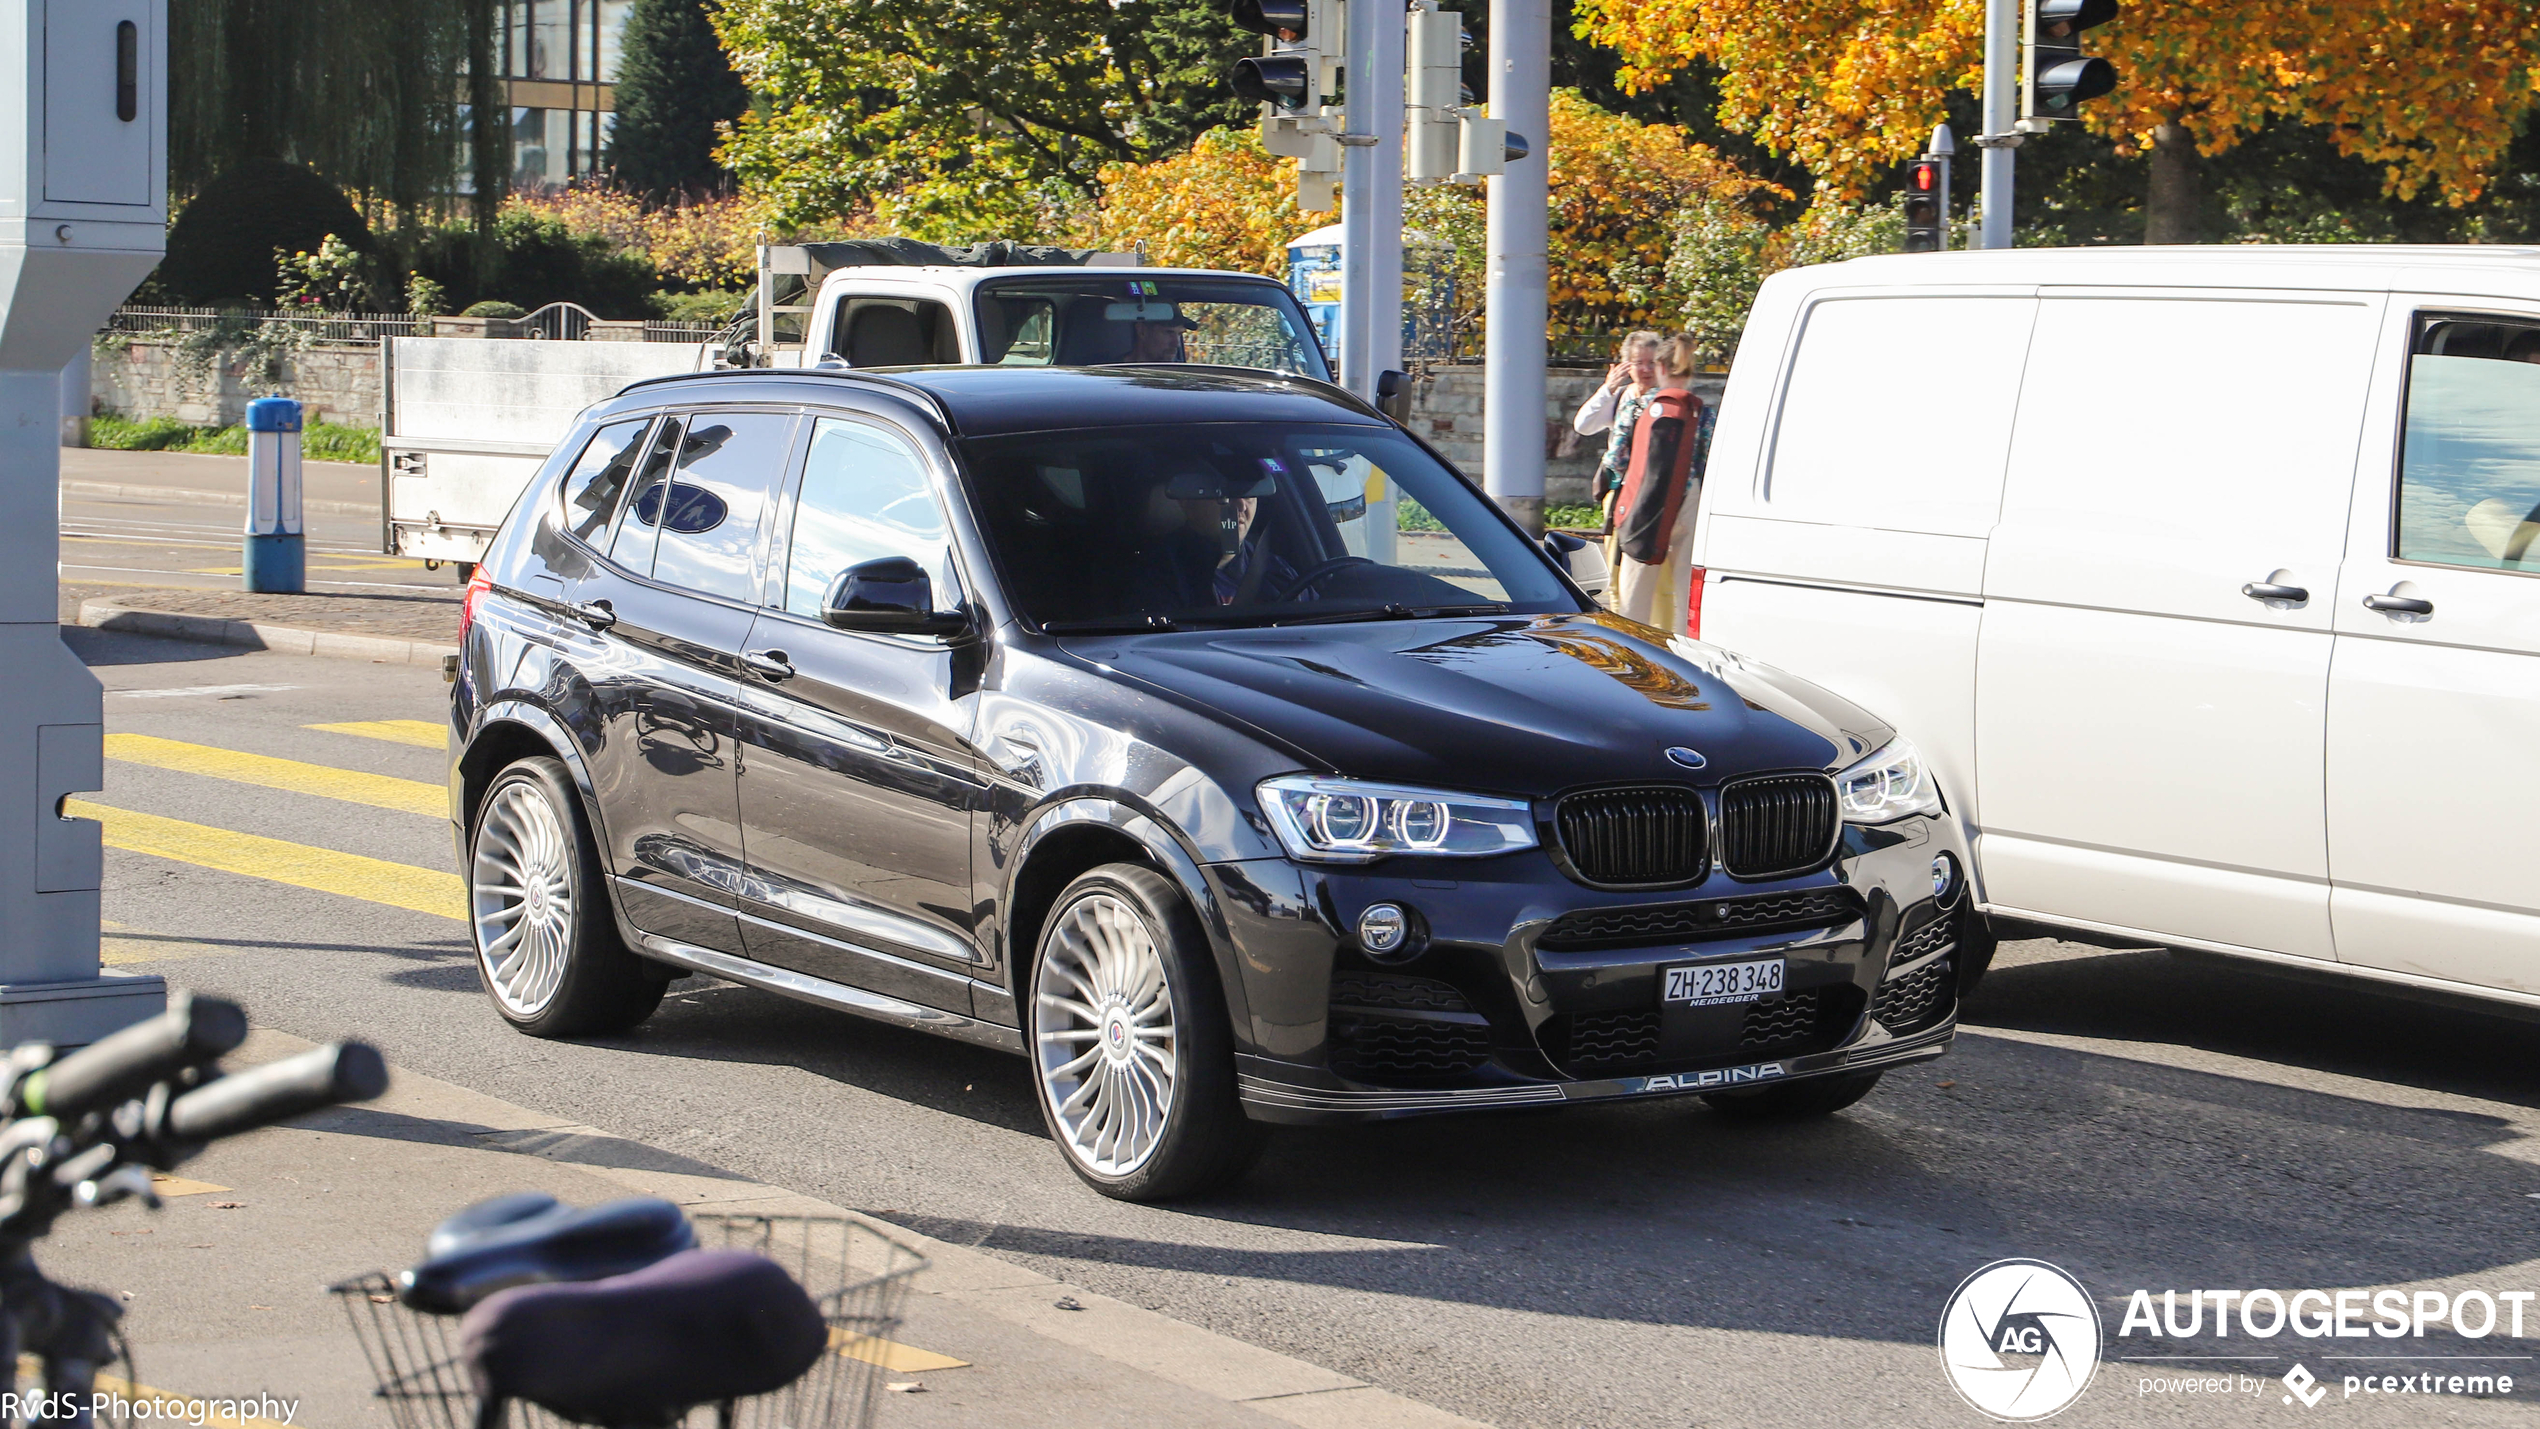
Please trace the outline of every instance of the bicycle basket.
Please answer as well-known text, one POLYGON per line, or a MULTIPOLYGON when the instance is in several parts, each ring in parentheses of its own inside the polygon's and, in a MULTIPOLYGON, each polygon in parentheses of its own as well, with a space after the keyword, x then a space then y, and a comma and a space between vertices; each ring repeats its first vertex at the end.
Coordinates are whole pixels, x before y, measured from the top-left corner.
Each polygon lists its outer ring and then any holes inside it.
MULTIPOLYGON (((683 1423, 696 1429, 860 1429, 871 1422, 881 1375, 876 1343, 896 1331, 909 1280, 928 1263, 916 1250, 888 1232, 844 1217, 712 1214, 692 1216, 701 1248, 753 1251, 778 1261, 810 1295, 829 1324, 831 1350, 800 1378, 778 1391, 735 1401, 729 1419, 720 1421, 716 1405, 693 1406, 683 1423)), ((388 1273, 372 1272, 329 1287, 343 1306, 397 1429, 477 1429, 478 1402, 459 1354, 459 1317, 424 1314, 400 1303, 388 1273)), ((536 1405, 516 1400, 508 1405, 508 1429, 550 1429, 562 1421, 536 1405)))

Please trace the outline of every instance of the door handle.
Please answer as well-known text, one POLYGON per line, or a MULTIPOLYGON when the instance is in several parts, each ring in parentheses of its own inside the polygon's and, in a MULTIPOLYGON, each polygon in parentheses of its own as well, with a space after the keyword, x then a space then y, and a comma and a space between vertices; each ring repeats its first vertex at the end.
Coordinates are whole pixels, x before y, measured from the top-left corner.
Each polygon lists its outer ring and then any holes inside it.
POLYGON ((571 607, 573 614, 594 631, 606 631, 615 625, 618 619, 609 600, 603 599, 576 604, 571 607))
POLYGON ((2429 617, 2435 609, 2430 601, 2418 598, 2393 595, 2368 594, 2362 598, 2363 605, 2368 609, 2387 614, 2405 614, 2429 617))
POLYGON ((2307 602, 2310 592, 2303 587, 2262 582, 2253 582, 2242 586, 2241 591, 2245 596, 2262 601, 2283 601, 2295 603, 2307 602))
POLYGON ((771 682, 780 682, 793 676, 797 672, 788 660, 783 650, 771 650, 743 652, 740 662, 752 672, 771 682))

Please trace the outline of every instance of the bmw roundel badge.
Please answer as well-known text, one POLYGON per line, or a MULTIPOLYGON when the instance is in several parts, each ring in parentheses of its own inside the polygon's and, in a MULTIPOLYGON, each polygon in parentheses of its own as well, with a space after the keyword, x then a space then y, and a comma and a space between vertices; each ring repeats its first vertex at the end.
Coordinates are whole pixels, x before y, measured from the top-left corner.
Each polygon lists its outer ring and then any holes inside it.
POLYGON ((1697 770, 1705 767, 1707 761, 1700 752, 1688 747, 1677 746, 1668 748, 1664 751, 1666 759, 1684 768, 1697 770))

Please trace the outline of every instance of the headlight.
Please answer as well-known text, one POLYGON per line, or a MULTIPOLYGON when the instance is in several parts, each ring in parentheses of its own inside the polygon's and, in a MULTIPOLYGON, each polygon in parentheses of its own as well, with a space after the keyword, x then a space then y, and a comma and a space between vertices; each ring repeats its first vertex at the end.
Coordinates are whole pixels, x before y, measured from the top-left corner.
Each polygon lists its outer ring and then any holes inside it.
POLYGON ((1306 775, 1291 775, 1263 781, 1257 788, 1261 805, 1289 855, 1304 862, 1359 863, 1399 854, 1445 857, 1480 857, 1531 847, 1537 842, 1529 803, 1453 792, 1306 775))
POLYGON ((1942 810, 1940 795, 1930 773, 1911 742, 1900 736, 1835 777, 1844 821, 1857 824, 1881 824, 1917 814, 1935 814, 1942 810))

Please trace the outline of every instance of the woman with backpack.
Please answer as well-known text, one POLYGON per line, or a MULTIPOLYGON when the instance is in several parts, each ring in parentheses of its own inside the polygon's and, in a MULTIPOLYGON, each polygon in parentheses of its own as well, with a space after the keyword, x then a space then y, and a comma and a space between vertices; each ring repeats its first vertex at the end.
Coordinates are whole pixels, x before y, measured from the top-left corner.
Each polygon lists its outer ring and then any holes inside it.
POLYGON ((1629 441, 1630 466, 1613 508, 1615 609, 1624 616, 1679 634, 1686 632, 1690 581, 1691 541, 1713 413, 1690 389, 1698 364, 1692 339, 1678 336, 1663 349, 1659 379, 1640 405, 1638 424, 1629 441))

